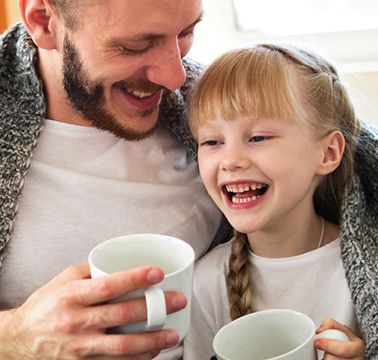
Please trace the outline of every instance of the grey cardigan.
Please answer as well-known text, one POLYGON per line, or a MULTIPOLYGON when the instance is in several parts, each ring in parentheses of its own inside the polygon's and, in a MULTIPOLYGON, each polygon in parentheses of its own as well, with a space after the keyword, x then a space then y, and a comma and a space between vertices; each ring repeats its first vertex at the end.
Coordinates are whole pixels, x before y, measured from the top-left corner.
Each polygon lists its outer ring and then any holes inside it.
MULTIPOLYGON (((11 239, 12 227, 16 217, 18 201, 34 150, 46 116, 46 102, 43 91, 43 85, 37 74, 37 51, 32 41, 21 24, 17 24, 0 38, 0 212, 0 269, 6 252, 6 245, 11 239)), ((378 359, 378 197, 378 136, 377 131, 364 125, 361 134, 356 154, 356 174, 346 188, 345 199, 342 207, 341 230, 341 249, 347 279, 363 336, 367 344, 366 359, 378 359)), ((177 138, 185 145, 190 155, 196 157, 196 144, 190 135, 187 125, 186 107, 185 103, 187 94, 199 73, 200 65, 185 59, 184 63, 187 73, 187 80, 182 88, 173 92, 166 92, 162 102, 159 120, 177 138)))

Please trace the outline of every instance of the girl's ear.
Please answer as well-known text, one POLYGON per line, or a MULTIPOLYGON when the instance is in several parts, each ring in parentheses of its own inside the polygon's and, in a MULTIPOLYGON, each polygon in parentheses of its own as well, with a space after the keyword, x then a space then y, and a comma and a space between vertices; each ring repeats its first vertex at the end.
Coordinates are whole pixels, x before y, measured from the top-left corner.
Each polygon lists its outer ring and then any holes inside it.
POLYGON ((57 49, 57 33, 55 21, 58 17, 55 10, 51 6, 49 0, 19 0, 19 7, 21 16, 26 29, 32 38, 35 44, 40 48, 48 50, 57 49))
POLYGON ((340 131, 336 130, 326 136, 322 141, 323 146, 322 157, 321 162, 318 167, 317 172, 318 175, 326 175, 330 173, 336 169, 340 163, 342 156, 344 152, 345 144, 345 140, 343 135, 340 131))

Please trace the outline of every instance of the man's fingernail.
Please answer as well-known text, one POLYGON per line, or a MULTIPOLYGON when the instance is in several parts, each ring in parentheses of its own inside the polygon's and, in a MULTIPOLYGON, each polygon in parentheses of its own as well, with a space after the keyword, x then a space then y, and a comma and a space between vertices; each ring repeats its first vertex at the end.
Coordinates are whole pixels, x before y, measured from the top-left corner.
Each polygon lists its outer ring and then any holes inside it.
POLYGON ((162 272, 155 268, 151 268, 153 269, 150 269, 147 275, 147 281, 152 284, 158 283, 159 282, 163 279, 163 275, 162 272))
POLYGON ((169 332, 166 337, 166 339, 167 345, 172 346, 176 345, 179 341, 179 335, 175 332, 169 332))
POLYGON ((181 294, 182 293, 177 293, 177 294, 173 296, 172 301, 172 305, 174 309, 181 309, 185 307, 187 303, 187 299, 186 299, 185 295, 181 294))

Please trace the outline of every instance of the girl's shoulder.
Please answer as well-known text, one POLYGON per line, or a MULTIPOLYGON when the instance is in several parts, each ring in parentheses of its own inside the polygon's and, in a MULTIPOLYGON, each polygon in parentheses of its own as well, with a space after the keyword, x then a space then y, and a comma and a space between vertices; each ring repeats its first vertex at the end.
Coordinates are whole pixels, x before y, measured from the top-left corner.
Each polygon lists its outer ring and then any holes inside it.
POLYGON ((194 276, 194 280, 195 288, 200 289, 203 291, 211 291, 210 289, 213 285, 225 282, 225 276, 228 271, 228 263, 231 251, 231 246, 233 239, 228 242, 219 245, 213 249, 196 262, 195 267, 194 276))
POLYGON ((219 245, 214 248, 207 253, 201 258, 197 261, 196 265, 196 269, 200 269, 204 268, 209 269, 208 267, 217 266, 219 270, 219 264, 227 263, 231 252, 231 248, 234 237, 232 239, 225 243, 219 245))
POLYGON ((231 249, 232 240, 228 242, 217 246, 196 262, 195 267, 193 283, 193 293, 198 303, 207 308, 210 313, 215 310, 210 308, 214 305, 209 299, 221 297, 223 299, 223 294, 227 294, 226 278, 228 271, 228 265, 231 249))

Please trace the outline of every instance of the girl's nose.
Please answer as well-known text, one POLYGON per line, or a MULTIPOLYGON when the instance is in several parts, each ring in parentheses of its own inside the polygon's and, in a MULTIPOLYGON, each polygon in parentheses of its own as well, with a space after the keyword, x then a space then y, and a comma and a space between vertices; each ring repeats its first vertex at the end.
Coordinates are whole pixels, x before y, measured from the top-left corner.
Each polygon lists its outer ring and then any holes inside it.
POLYGON ((226 151, 220 162, 220 170, 225 171, 231 171, 242 170, 247 169, 250 165, 251 163, 248 157, 243 153, 241 149, 237 148, 233 148, 226 151))

